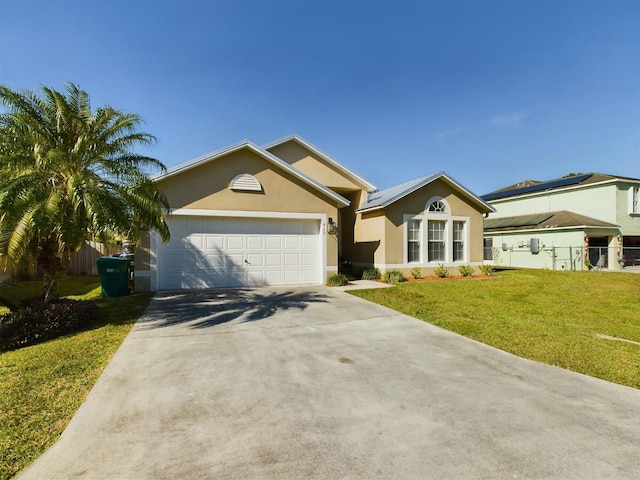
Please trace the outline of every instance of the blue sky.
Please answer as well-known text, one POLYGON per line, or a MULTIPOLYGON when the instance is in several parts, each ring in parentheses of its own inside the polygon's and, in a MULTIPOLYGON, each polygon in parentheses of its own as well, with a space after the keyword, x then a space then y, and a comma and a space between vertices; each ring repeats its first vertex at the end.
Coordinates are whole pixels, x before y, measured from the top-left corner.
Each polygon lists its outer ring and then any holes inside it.
POLYGON ((38 89, 42 84, 63 90, 66 80, 77 83, 90 94, 94 106, 108 104, 143 116, 146 130, 158 137, 158 144, 147 152, 170 167, 246 138, 260 144, 295 132, 380 188, 442 170, 479 195, 527 179, 548 180, 572 172, 596 171, 640 178, 640 0, 396 0, 392 1, 308 0, 173 0, 73 0, 0 0, 0 83, 11 88, 38 89))

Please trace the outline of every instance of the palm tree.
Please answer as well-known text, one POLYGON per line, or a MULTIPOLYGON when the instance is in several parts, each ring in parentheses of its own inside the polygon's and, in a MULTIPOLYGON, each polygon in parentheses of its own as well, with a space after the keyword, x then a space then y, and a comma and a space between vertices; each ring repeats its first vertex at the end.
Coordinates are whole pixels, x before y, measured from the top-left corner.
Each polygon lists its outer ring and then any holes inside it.
POLYGON ((139 239, 141 230, 157 230, 164 242, 171 236, 164 217, 169 210, 167 199, 147 176, 147 170, 165 170, 165 166, 156 159, 134 153, 133 147, 151 144, 157 140, 151 134, 138 131, 142 120, 136 115, 119 111, 108 105, 92 110, 88 94, 72 83, 66 83, 66 94, 43 86, 41 97, 28 90, 14 91, 0 85, 0 102, 7 110, 0 114, 0 255, 16 263, 23 258, 31 256, 36 259, 43 273, 43 292, 46 301, 50 298, 59 276, 65 272, 71 257, 88 239, 101 239, 115 233, 132 240, 139 239))

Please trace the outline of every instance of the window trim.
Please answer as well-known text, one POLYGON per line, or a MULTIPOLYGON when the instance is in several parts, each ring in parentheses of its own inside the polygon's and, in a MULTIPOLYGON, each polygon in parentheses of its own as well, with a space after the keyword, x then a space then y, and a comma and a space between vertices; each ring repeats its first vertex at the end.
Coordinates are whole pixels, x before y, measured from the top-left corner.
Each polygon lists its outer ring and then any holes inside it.
POLYGON ((633 216, 640 215, 640 186, 636 185, 632 185, 628 192, 628 213, 633 216))
POLYGON ((423 264, 423 243, 424 245, 423 236, 423 220, 420 218, 414 218, 409 219, 405 221, 406 238, 405 247, 406 253, 405 258, 405 262, 409 264, 423 264), (410 260, 409 258, 410 250, 409 245, 412 241, 418 243, 418 260, 410 260), (418 240, 416 241, 411 239, 409 234, 410 230, 410 225, 413 221, 418 223, 418 240))
POLYGON ((447 249, 449 235, 448 234, 449 226, 447 220, 444 218, 428 218, 427 223, 427 236, 426 240, 427 250, 427 264, 435 264, 448 262, 448 255, 447 249), (442 251, 444 258, 431 260, 430 256, 430 248, 431 244, 437 244, 442 244, 442 251), (430 236, 431 230, 430 226, 437 222, 437 223, 442 224, 442 239, 435 240, 431 240, 430 236))
POLYGON ((419 265, 428 268, 434 267, 441 263, 453 266, 465 264, 470 261, 470 226, 471 218, 467 216, 451 215, 451 211, 447 201, 439 197, 432 197, 425 205, 425 210, 419 215, 403 214, 403 263, 408 267, 419 265), (428 254, 428 245, 429 241, 428 234, 428 229, 429 221, 444 221, 445 249, 445 260, 439 260, 429 261, 428 254), (421 235, 420 248, 420 262, 409 262, 409 251, 408 247, 409 237, 409 222, 413 220, 420 220, 421 235), (463 258, 458 260, 453 259, 454 243, 453 236, 454 222, 462 222, 463 226, 463 258), (435 201, 441 201, 446 205, 447 213, 435 212, 429 212, 428 207, 435 201))
POLYGON ((467 226, 466 222, 459 220, 454 219, 451 223, 452 231, 452 262, 456 263, 459 262, 464 262, 466 258, 466 234, 467 226), (455 260, 456 252, 456 242, 462 243, 462 258, 455 260), (461 239, 457 241, 455 237, 456 229, 456 224, 462 224, 461 239))

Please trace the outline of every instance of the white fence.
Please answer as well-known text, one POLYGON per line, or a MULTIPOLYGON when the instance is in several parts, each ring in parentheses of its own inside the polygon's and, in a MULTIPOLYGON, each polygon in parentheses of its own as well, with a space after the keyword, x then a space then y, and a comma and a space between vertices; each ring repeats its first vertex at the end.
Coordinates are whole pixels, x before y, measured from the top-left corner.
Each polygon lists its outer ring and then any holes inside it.
POLYGON ((620 252, 618 248, 608 247, 590 247, 586 249, 580 246, 557 247, 553 246, 542 248, 534 254, 529 246, 519 248, 509 247, 504 249, 499 247, 485 247, 485 261, 499 266, 578 271, 595 268, 600 269, 619 270, 628 267, 635 267, 640 266, 640 247, 626 247, 620 252))

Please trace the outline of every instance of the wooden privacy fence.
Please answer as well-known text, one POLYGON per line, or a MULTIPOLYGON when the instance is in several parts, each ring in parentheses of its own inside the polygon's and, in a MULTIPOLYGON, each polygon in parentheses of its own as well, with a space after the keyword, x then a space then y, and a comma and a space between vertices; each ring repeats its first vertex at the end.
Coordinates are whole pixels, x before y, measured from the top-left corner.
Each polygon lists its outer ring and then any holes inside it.
POLYGON ((98 242, 88 241, 79 251, 72 255, 70 264, 67 270, 67 274, 72 275, 98 275, 96 264, 97 259, 103 256, 110 256, 116 253, 120 253, 122 248, 118 245, 108 245, 98 242))

